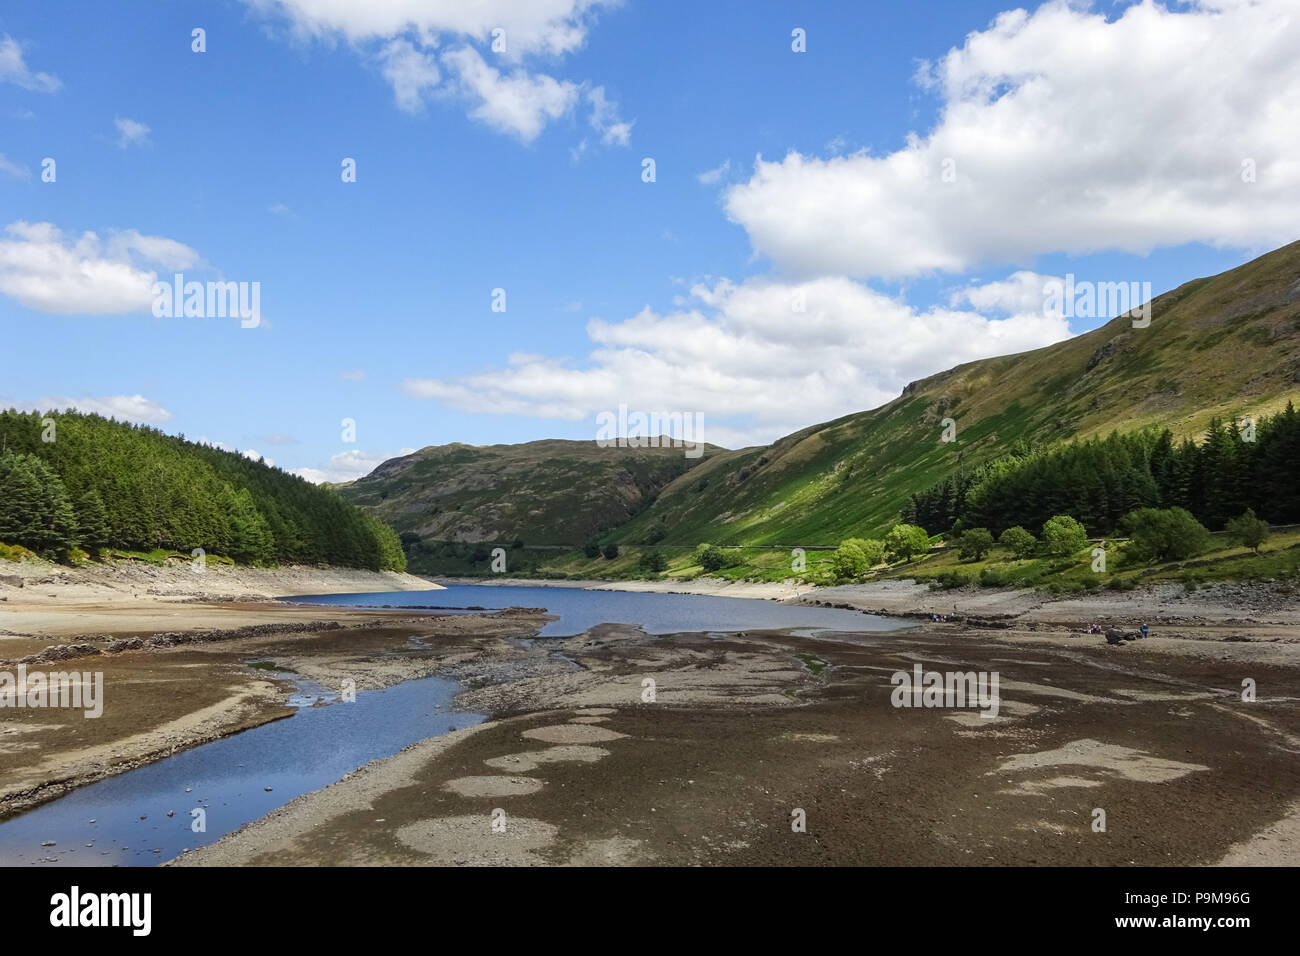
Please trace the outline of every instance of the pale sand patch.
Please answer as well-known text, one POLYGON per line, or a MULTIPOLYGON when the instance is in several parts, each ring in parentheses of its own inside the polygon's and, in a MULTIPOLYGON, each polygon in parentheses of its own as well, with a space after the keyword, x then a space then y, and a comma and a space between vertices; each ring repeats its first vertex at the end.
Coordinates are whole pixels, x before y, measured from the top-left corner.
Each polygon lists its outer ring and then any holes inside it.
POLYGON ((1041 710, 1040 706, 1019 701, 999 700, 999 711, 997 717, 982 717, 979 708, 954 713, 946 716, 950 720, 966 726, 994 725, 1015 718, 1031 715, 1041 710))
POLYGON ((980 711, 960 711, 946 715, 944 718, 966 727, 992 726, 1008 722, 1011 718, 1000 714, 995 716, 982 716, 980 711))
POLYGON ((867 769, 878 779, 882 779, 885 773, 889 772, 891 768, 885 761, 897 755, 893 750, 878 754, 872 755, 856 760, 850 760, 849 765, 855 769, 867 769))
POLYGON ((1163 692, 1116 688, 1112 690, 1112 693, 1138 701, 1182 701, 1212 699, 1220 695, 1209 692, 1186 691, 1182 692, 1168 691, 1163 692))
POLYGON ((522 733, 522 737, 557 744, 584 744, 610 741, 627 737, 627 735, 601 727, 577 724, 556 724, 527 730, 522 733))
POLYGON ((609 718, 601 716, 579 716, 571 719, 571 722, 577 724, 597 724, 607 722, 609 718))
POLYGON ((1013 690, 1041 696, 1053 697, 1087 703, 1129 703, 1129 701, 1116 701, 1106 698, 1070 690, 1049 685, 1011 680, 1000 677, 1000 690, 1013 690))
POLYGON ((528 772, 546 764, 558 762, 595 762, 609 755, 610 751, 600 747, 581 745, 568 745, 548 748, 544 750, 522 752, 488 759, 483 762, 488 766, 502 771, 528 772))
POLYGON ((1032 823, 1020 823, 1015 828, 1019 830, 1025 830, 1031 832, 1039 832, 1045 830, 1060 835, 1064 835, 1071 832, 1069 828, 1049 821, 1044 821, 1040 820, 1032 823))
POLYGON ((781 735, 780 739, 799 742, 810 742, 821 743, 838 742, 840 738, 836 735, 819 733, 804 733, 790 732, 785 734, 781 735))
POLYGON ((1259 831, 1246 840, 1232 846, 1217 865, 1224 866, 1300 866, 1300 800, 1290 805, 1286 815, 1276 823, 1259 831))
POLYGON ((64 724, 37 724, 17 722, 0 722, 0 734, 22 734, 61 729, 64 724))
POLYGON ((997 772, 1012 772, 1073 765, 1090 767, 1117 774, 1132 781, 1161 783, 1180 778, 1192 772, 1209 770, 1206 766, 1153 757, 1141 751, 1113 744, 1106 744, 1092 739, 1081 739, 1064 745, 1056 750, 1014 755, 1004 761, 997 772))
POLYGON ((1055 777, 1041 781, 1027 781, 1012 789, 1000 791, 1004 793, 1031 795, 1040 795, 1054 789, 1075 787, 1086 788, 1098 787, 1102 785, 1102 781, 1069 775, 1055 777))
POLYGON ((577 709, 576 713, 593 716, 607 716, 617 713, 616 709, 605 707, 583 707, 577 709))
POLYGON ((638 857, 643 841, 617 837, 588 841, 567 860, 567 866, 605 866, 638 864, 646 862, 638 857))
POLYGON ((558 827, 540 820, 514 816, 505 817, 505 832, 493 832, 491 815, 485 813, 479 815, 428 819, 399 828, 395 835, 398 841, 412 850, 426 855, 431 865, 545 865, 546 861, 535 853, 553 845, 558 827))
POLYGON ((1300 752, 1300 738, 1299 738, 1260 716, 1243 712, 1238 708, 1216 703, 1209 705, 1221 712, 1244 719, 1280 738, 1284 744, 1283 748, 1293 753, 1300 752))
POLYGON ((23 754, 30 751, 40 750, 41 745, 39 741, 24 741, 16 737, 5 740, 0 740, 0 754, 23 754))
POLYGON ((1001 699, 999 703, 999 708, 1000 712, 1006 712, 1017 717, 1028 716, 1039 712, 1042 708, 1038 705, 1020 701, 1001 699))
POLYGON ((490 775, 478 775, 452 779, 443 785, 443 789, 468 797, 520 796, 536 792, 544 786, 544 781, 531 777, 490 775))
MULTIPOLYGON (((1034 695, 1054 697, 1088 703, 1131 703, 1125 700, 1117 701, 1084 693, 1077 692, 1047 684, 1020 681, 1009 679, 1004 674, 999 674, 999 693, 1008 690, 1017 690, 1034 695)), ((896 656, 926 665, 928 670, 942 666, 953 672, 966 673, 980 670, 963 662, 924 654, 905 652, 896 656)), ((924 689, 913 687, 913 693, 919 694, 924 689)))

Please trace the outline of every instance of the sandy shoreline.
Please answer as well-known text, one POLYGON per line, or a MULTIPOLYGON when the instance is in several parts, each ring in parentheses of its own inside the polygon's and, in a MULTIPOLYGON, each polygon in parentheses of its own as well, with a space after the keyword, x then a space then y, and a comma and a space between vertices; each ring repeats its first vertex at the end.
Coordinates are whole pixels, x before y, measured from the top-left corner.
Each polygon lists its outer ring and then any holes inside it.
POLYGON ((279 596, 332 593, 437 589, 441 586, 426 578, 399 572, 300 566, 272 568, 238 567, 208 562, 199 573, 191 561, 174 561, 162 566, 130 561, 119 561, 70 567, 42 560, 27 560, 19 562, 0 561, 0 599, 11 596, 38 603, 43 599, 64 600, 118 596, 145 597, 189 597, 220 600, 245 599, 267 599, 279 596))
POLYGON ((124 562, 71 568, 45 562, 27 561, 19 563, 0 562, 0 661, 32 652, 20 640, 50 638, 62 640, 88 636, 144 636, 161 631, 240 627, 282 620, 297 621, 319 618, 322 614, 265 604, 278 597, 314 594, 436 590, 442 587, 424 578, 394 572, 298 567, 267 569, 210 565, 204 573, 195 573, 188 562, 162 567, 124 562))

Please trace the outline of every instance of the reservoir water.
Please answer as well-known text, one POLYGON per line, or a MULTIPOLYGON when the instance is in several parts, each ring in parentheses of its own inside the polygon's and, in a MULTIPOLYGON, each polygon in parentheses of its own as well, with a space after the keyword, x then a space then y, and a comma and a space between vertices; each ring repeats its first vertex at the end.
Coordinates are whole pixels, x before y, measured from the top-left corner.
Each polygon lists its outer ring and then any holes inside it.
POLYGON ((328 699, 331 692, 305 681, 299 682, 298 709, 292 716, 208 743, 86 786, 0 824, 0 865, 151 866, 212 842, 301 795, 331 784, 366 762, 391 755, 420 740, 483 721, 484 715, 455 712, 450 705, 460 685, 436 678, 408 681, 385 689, 357 692, 355 702, 312 706, 315 699, 328 699), (194 832, 195 810, 202 810, 206 832, 194 832))
POLYGON ((452 585, 442 590, 391 592, 379 594, 336 594, 287 598, 281 600, 331 605, 392 606, 421 606, 454 609, 479 608, 493 610, 513 606, 545 609, 560 619, 547 624, 539 633, 540 637, 572 636, 600 623, 636 624, 649 634, 795 628, 845 632, 888 631, 911 625, 907 622, 850 610, 783 604, 767 600, 696 595, 629 592, 557 586, 452 585))

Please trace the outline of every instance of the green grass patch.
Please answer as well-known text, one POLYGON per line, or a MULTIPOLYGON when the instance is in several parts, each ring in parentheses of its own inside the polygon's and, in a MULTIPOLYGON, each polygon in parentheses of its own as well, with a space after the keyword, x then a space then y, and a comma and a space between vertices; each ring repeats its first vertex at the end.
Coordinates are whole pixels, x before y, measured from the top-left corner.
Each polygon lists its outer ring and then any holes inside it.
POLYGON ((279 665, 274 662, 269 660, 248 663, 248 666, 255 670, 275 672, 292 673, 297 673, 295 670, 287 666, 279 665))
POLYGON ((814 676, 820 676, 829 666, 828 662, 810 653, 800 653, 796 655, 803 664, 814 676))
POLYGON ((0 542, 0 559, 16 562, 30 559, 34 559, 38 556, 33 552, 25 547, 20 545, 10 545, 0 542))

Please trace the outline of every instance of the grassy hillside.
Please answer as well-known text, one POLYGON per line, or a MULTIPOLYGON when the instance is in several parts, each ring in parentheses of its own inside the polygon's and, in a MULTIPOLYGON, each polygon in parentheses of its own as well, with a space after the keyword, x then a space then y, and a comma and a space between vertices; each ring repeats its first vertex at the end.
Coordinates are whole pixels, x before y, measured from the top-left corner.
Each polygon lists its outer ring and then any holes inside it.
MULTIPOLYGON (((336 493, 242 455, 192 443, 151 428, 69 411, 45 415, 0 410, 0 542, 66 560, 81 552, 180 552, 187 558, 195 548, 245 564, 311 563, 381 570, 404 570, 405 560, 396 532, 372 516, 344 501, 336 493)), ((0 554, 14 556, 12 546, 0 554)))
POLYGON ((601 448, 592 441, 547 440, 515 445, 473 446, 461 444, 428 447, 407 456, 386 461, 368 476, 337 488, 346 499, 363 507, 402 532, 435 542, 508 543, 521 539, 530 545, 575 546, 621 525, 650 505, 661 489, 688 472, 704 466, 722 449, 707 445, 701 458, 687 458, 681 448, 601 448))
POLYGON ((665 552, 673 574, 698 574, 687 549, 703 542, 748 547, 733 574, 788 574, 789 547, 834 546, 847 537, 878 537, 895 522, 910 497, 963 468, 1005 455, 1076 439, 1157 426, 1199 442, 1211 420, 1275 413, 1300 396, 1300 241, 1221 275, 1191 281, 1153 301, 1150 326, 1135 329, 1130 318, 1116 318, 1098 329, 1049 347, 965 364, 909 384, 898 398, 881 407, 803 429, 768 446, 729 451, 711 448, 704 459, 685 460, 679 449, 601 450, 592 443, 555 441, 483 448, 455 445, 432 448, 387 463, 341 491, 400 531, 425 538, 423 570, 486 573, 486 551, 427 550, 429 541, 525 543, 510 559, 511 571, 561 576, 641 574, 636 562, 648 546, 665 552), (575 548, 593 534, 624 549, 617 558, 586 555, 575 548), (946 417, 956 421, 956 441, 941 441, 946 417))
POLYGON ((1093 331, 1039 350, 969 363, 910 384, 899 398, 877 409, 806 429, 766 447, 722 455, 665 488, 651 508, 614 533, 620 542, 647 541, 656 526, 665 529, 665 544, 834 544, 848 536, 877 536, 895 521, 908 497, 959 468, 1003 454, 1018 440, 1034 445, 1153 425, 1168 427, 1178 436, 1200 437, 1211 419, 1277 411, 1300 396, 1300 245, 1298 241, 1221 275, 1190 282, 1154 300, 1150 327, 1133 329, 1131 319, 1118 318, 1093 331), (941 443, 941 419, 950 416, 957 422, 956 442, 941 443))

